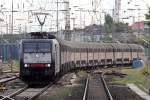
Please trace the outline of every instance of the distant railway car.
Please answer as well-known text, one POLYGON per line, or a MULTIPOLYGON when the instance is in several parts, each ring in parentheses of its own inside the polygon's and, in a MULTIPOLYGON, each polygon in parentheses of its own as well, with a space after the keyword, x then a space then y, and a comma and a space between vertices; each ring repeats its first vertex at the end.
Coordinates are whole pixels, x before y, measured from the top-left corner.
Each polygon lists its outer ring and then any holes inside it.
POLYGON ((70 42, 62 40, 57 39, 54 36, 53 38, 41 39, 37 38, 31 39, 22 40, 20 47, 21 47, 20 52, 20 78, 28 84, 32 84, 47 83, 57 76, 61 74, 67 73, 69 71, 78 68, 88 68, 106 66, 131 65, 134 59, 143 59, 144 55, 144 50, 142 46, 134 44, 130 44, 102 43, 80 43, 70 42))
POLYGON ((3 61, 16 60, 19 58, 19 45, 14 43, 0 43, 0 59, 3 61))

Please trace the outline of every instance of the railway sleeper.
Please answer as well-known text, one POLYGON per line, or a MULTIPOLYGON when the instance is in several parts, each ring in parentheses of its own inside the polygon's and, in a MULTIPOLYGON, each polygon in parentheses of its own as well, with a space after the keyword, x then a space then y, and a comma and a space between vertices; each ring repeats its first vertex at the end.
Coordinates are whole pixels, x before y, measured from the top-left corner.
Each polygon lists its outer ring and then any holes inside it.
POLYGON ((0 100, 15 100, 15 99, 5 96, 0 96, 0 100))

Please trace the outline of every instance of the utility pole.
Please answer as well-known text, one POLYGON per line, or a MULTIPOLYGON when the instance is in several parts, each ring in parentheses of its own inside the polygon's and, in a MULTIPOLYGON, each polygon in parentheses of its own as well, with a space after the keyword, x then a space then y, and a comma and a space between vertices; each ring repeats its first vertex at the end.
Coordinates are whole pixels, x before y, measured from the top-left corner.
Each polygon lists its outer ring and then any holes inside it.
POLYGON ((138 38, 139 40, 140 32, 140 9, 138 9, 138 38))
POLYGON ((3 40, 2 29, 2 22, 0 20, 0 30, 1 36, 1 40, 3 40))
POLYGON ((64 5, 66 13, 65 11, 65 39, 69 41, 71 40, 71 36, 70 27, 70 11, 69 4, 69 0, 64 0, 65 5, 64 5))
POLYGON ((7 14, 6 16, 6 34, 8 34, 8 27, 7 18, 7 14))
POLYGON ((99 15, 100 19, 99 22, 100 20, 100 34, 99 41, 101 41, 102 33, 102 15, 101 14, 102 14, 101 1, 102 0, 100 0, 100 17, 99 15))
POLYGON ((140 32, 140 10, 139 6, 141 5, 135 5, 136 8, 137 6, 138 16, 138 38, 139 40, 140 32))
POLYGON ((58 6, 58 0, 57 1, 57 6, 56 19, 56 29, 57 27, 56 35, 58 38, 58 14, 59 16, 58 8, 59 4, 58 6))
MULTIPOLYGON (((11 29, 11 34, 13 34, 13 0, 12 1, 12 21, 11 26, 12 24, 11 29)), ((11 66, 11 73, 13 71, 12 64, 12 62, 10 68, 11 66)), ((10 58, 10 60, 11 60, 11 59, 10 58)))
POLYGON ((84 19, 83 26, 85 29, 85 11, 84 14, 84 19))
POLYGON ((75 22, 76 18, 74 17, 75 18, 71 18, 73 22, 73 31, 75 28, 75 22))
POLYGON ((13 16, 14 18, 13 13, 13 0, 12 1, 12 21, 11 25, 12 23, 11 30, 11 34, 13 34, 13 16))
POLYGON ((11 15, 9 15, 9 24, 8 22, 9 26, 9 34, 11 34, 11 15))
POLYGON ((115 5, 114 12, 113 16, 115 17, 113 17, 115 22, 119 22, 120 12, 121 4, 121 0, 115 0, 115 5))
POLYGON ((96 24, 96 15, 97 11, 96 11, 101 2, 101 0, 92 0, 92 7, 93 13, 92 20, 92 24, 96 24))
POLYGON ((82 25, 82 12, 83 8, 79 8, 80 14, 80 29, 82 30, 80 34, 80 43, 82 40, 82 32, 83 34, 82 25))
POLYGON ((80 14, 80 27, 82 30, 82 8, 79 8, 80 14))

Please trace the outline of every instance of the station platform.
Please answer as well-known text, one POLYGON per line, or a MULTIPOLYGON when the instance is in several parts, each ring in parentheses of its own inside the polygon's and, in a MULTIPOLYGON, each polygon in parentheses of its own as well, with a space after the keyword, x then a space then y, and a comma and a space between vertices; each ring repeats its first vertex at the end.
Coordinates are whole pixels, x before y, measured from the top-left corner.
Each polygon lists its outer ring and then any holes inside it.
POLYGON ((141 97, 146 100, 150 100, 150 95, 148 95, 148 94, 144 92, 140 89, 134 84, 127 84, 128 87, 137 94, 141 97))

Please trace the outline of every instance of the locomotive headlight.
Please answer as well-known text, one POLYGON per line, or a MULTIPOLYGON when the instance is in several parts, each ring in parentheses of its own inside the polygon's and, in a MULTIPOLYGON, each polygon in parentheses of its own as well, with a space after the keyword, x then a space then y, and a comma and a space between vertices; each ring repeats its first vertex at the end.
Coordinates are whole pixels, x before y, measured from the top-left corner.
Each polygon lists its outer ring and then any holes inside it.
POLYGON ((46 65, 49 67, 50 67, 50 64, 46 65))
POLYGON ((24 67, 28 67, 28 64, 24 64, 24 67))
POLYGON ((50 67, 52 65, 48 64, 47 63, 47 67, 50 67))
POLYGON ((38 58, 39 58, 39 55, 38 54, 34 55, 38 58))

